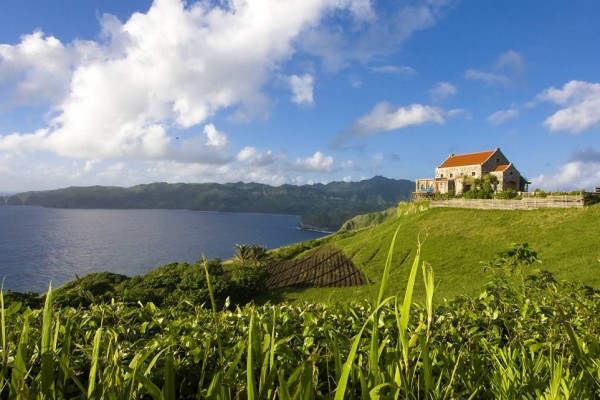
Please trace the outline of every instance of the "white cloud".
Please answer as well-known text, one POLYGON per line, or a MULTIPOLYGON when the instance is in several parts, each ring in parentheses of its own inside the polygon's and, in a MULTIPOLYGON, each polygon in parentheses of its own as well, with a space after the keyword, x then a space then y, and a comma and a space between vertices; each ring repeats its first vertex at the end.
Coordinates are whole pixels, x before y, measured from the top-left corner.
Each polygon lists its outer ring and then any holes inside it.
POLYGON ((510 50, 501 54, 496 62, 492 68, 496 71, 504 71, 513 76, 519 76, 524 73, 526 68, 526 64, 524 59, 522 55, 515 51, 510 50))
POLYGON ((97 159, 92 159, 94 160, 87 160, 83 169, 84 169, 85 172, 89 172, 93 170, 95 165, 96 165, 101 161, 97 159))
POLYGON ((487 84, 494 85, 508 86, 510 84, 511 80, 506 76, 491 72, 485 72, 471 69, 466 71, 465 78, 472 80, 477 80, 486 82, 487 84))
POLYGON ((570 161, 562 166, 556 174, 552 175, 540 175, 531 179, 532 184, 529 186, 533 189, 539 188, 548 191, 568 191, 585 189, 590 191, 600 183, 600 162, 570 161))
POLYGON ((218 131, 212 123, 205 126, 202 134, 176 140, 173 145, 163 157, 156 158, 175 160, 182 162, 221 165, 231 162, 235 158, 228 153, 229 142, 225 134, 218 131))
POLYGON ((224 133, 218 131, 213 124, 209 124, 204 127, 203 133, 206 135, 207 139, 206 145, 217 148, 223 148, 229 144, 227 137, 224 133))
POLYGON ((431 89, 430 89, 429 93, 431 97, 434 101, 441 101, 448 97, 457 94, 457 88, 453 84, 446 82, 439 82, 431 89))
POLYGON ((457 117, 464 116, 464 118, 468 120, 472 119, 472 116, 468 112, 463 109, 459 108, 455 108, 457 109, 451 109, 446 112, 446 116, 453 118, 457 117))
MULTIPOLYGON (((324 65, 334 69, 356 61, 371 65, 374 56, 389 54, 394 51, 415 32, 433 25, 449 1, 420 0, 410 5, 400 3, 383 7, 388 13, 375 9, 380 5, 368 0, 257 0, 211 1, 155 0, 147 12, 139 12, 122 21, 111 15, 101 16, 99 40, 63 42, 40 31, 22 37, 18 44, 0 44, 0 108, 43 105, 47 124, 27 132, 0 133, 0 151, 33 164, 10 178, 15 182, 21 177, 34 184, 31 189, 47 188, 46 180, 74 184, 96 183, 101 184, 133 184, 148 181, 208 181, 251 180, 279 185, 290 178, 284 174, 290 169, 321 172, 333 172, 333 158, 318 152, 308 158, 286 163, 284 155, 248 146, 237 153, 231 151, 230 139, 211 122, 219 117, 240 122, 267 116, 275 102, 270 97, 271 80, 290 73, 282 70, 307 54, 321 57, 324 65), (51 157, 54 164, 37 161, 43 157, 51 157), (79 159, 65 161, 61 156, 79 159)), ((312 105, 316 72, 310 74, 299 75, 289 81, 296 103, 312 105)), ((422 118, 444 122, 436 109, 414 104, 405 110, 406 115, 389 118, 410 120, 404 126, 421 123, 417 114, 431 114, 422 118)), ((409 67, 383 66, 379 73, 411 74, 415 71, 409 67)), ((402 123, 393 121, 379 124, 385 129, 403 127, 402 123)))
POLYGON ((405 128, 411 126, 424 124, 430 122, 441 124, 444 123, 444 116, 442 110, 434 107, 418 104, 413 104, 407 107, 401 107, 395 108, 387 102, 382 102, 377 104, 370 113, 358 119, 350 130, 346 131, 346 135, 351 136, 358 136, 362 137, 384 132, 405 128))
POLYGON ((495 125, 501 124, 515 118, 519 115, 519 111, 513 108, 512 109, 502 110, 496 112, 487 118, 487 121, 495 125))
POLYGON ((294 75, 290 76, 289 80, 289 84, 292 91, 292 101, 297 104, 305 104, 312 105, 314 104, 313 95, 313 91, 314 79, 312 75, 308 74, 301 75, 303 76, 294 75))
POLYGON ((271 150, 261 151, 251 146, 247 146, 238 153, 236 158, 239 161, 249 165, 263 167, 274 163, 278 161, 284 159, 282 155, 276 156, 271 150))
MULTIPOLYGON (((125 24, 110 16, 102 18, 103 43, 75 42, 66 46, 53 37, 45 38, 41 32, 28 36, 17 46, 2 45, 2 68, 14 79, 16 71, 26 71, 15 87, 15 95, 23 102, 28 100, 27 93, 62 93, 54 97, 56 113, 43 140, 36 144, 36 148, 50 150, 64 156, 92 158, 164 158, 173 155, 168 131, 172 125, 187 128, 203 123, 220 110, 231 110, 238 119, 249 120, 254 112, 263 112, 264 96, 262 89, 272 71, 294 54, 294 42, 305 29, 315 26, 326 12, 336 7, 350 7, 354 4, 335 0, 283 2, 270 0, 258 1, 239 0, 222 7, 213 7, 208 2, 196 2, 187 7, 180 0, 156 0, 147 13, 135 13, 125 24)), ((310 101, 310 92, 299 92, 299 101, 310 101)), ((363 15, 369 14, 363 7, 356 6, 352 12, 363 15)), ((31 138, 31 134, 21 134, 20 143, 31 138)))
POLYGON ((376 163, 379 163, 383 161, 384 159, 384 154, 379 152, 372 155, 372 161, 376 163))
MULTIPOLYGON (((389 54, 397 49, 416 32, 433 26, 440 17, 445 7, 454 2, 450 0, 422 1, 409 4, 402 2, 387 2, 381 13, 375 15, 373 8, 377 6, 379 2, 371 2, 367 12, 367 2, 363 0, 362 15, 370 14, 374 16, 352 24, 340 24, 335 14, 323 24, 303 34, 300 41, 302 49, 307 53, 321 58, 325 67, 330 70, 335 71, 345 66, 352 61, 367 62, 375 57, 389 54)), ((355 3, 350 0, 340 0, 340 4, 355 3)))
POLYGON ((491 86, 510 86, 525 73, 526 67, 524 57, 515 51, 509 50, 500 55, 489 71, 483 71, 474 69, 470 69, 465 72, 465 78, 472 80, 482 81, 491 86))
POLYGON ((60 100, 66 93, 69 82, 71 63, 75 61, 77 55, 73 50, 66 47, 55 37, 44 37, 43 32, 37 31, 31 34, 22 36, 20 44, 13 46, 0 43, 0 85, 7 91, 5 105, 11 107, 26 105, 33 105, 49 101, 54 102, 60 100))
POLYGON ((403 66, 385 65, 383 66, 373 67, 370 69, 374 72, 384 74, 396 74, 406 76, 414 75, 416 72, 414 68, 407 66, 403 66))
POLYGON ((575 133, 580 133, 593 127, 600 123, 600 83, 593 83, 573 80, 565 84, 562 89, 557 89, 553 87, 546 90, 537 96, 537 100, 542 101, 548 101, 564 107, 555 113, 544 121, 544 125, 552 131, 559 131, 563 130, 575 133))
POLYGON ((297 159, 295 163, 292 165, 292 169, 297 171, 326 172, 331 172, 333 169, 334 158, 330 156, 327 156, 318 150, 313 156, 302 159, 297 159))

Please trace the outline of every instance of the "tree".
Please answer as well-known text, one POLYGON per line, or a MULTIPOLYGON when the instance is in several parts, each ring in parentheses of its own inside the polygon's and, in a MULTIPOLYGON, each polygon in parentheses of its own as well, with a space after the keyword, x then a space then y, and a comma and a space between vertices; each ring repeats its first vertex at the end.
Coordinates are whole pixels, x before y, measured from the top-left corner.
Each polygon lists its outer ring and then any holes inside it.
POLYGON ((240 264, 245 265, 250 259, 251 255, 251 251, 252 251, 250 246, 243 244, 238 244, 236 243, 234 247, 234 251, 235 257, 240 263, 240 264))
POLYGON ((263 261, 265 261, 268 257, 266 248, 264 246, 254 245, 250 247, 250 259, 252 262, 254 266, 261 266, 263 261))
POLYGON ((235 244, 234 250, 235 252, 235 258, 239 261, 241 265, 245 265, 249 264, 253 266, 261 266, 262 264, 268 257, 266 248, 263 246, 255 245, 235 244))

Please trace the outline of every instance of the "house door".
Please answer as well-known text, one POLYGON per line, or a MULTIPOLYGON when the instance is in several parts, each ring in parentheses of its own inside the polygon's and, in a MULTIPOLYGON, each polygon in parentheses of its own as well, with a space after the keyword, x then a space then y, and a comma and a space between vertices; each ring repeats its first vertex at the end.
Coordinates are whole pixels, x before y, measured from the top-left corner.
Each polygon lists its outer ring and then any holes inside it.
POLYGON ((516 182, 512 181, 508 181, 507 184, 507 189, 517 190, 516 187, 516 182))

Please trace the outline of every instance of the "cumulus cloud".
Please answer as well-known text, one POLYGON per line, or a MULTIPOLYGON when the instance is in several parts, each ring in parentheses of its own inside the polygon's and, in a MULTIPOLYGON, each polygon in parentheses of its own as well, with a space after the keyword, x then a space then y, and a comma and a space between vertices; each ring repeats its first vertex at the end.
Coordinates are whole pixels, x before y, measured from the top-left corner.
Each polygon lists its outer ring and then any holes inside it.
POLYGON ((158 159, 163 159, 176 160, 181 162, 206 164, 213 165, 221 165, 232 161, 235 157, 228 153, 229 146, 229 141, 226 134, 220 131, 212 124, 208 124, 204 126, 202 134, 196 135, 192 135, 186 138, 176 139, 171 147, 170 146, 163 157, 155 157, 158 159))
POLYGON ((418 104, 413 104, 407 107, 394 107, 390 104, 386 102, 379 102, 370 113, 360 118, 356 121, 351 129, 345 133, 350 136, 357 136, 362 137, 384 132, 405 128, 411 126, 424 124, 430 122, 441 124, 444 123, 443 110, 434 107, 418 104))
POLYGON ((498 125, 508 121, 515 118, 519 115, 519 110, 512 108, 514 109, 501 110, 494 113, 487 118, 487 121, 495 125, 498 125))
POLYGON ((431 89, 430 89, 429 93, 431 97, 434 101, 441 101, 448 97, 457 94, 457 88, 453 84, 446 82, 439 82, 431 89))
MULTIPOLYGON (((326 11, 338 7, 351 7, 350 3, 330 0, 321 2, 238 1, 216 8, 205 2, 196 2, 187 7, 180 0, 156 0, 146 13, 136 13, 124 23, 111 16, 102 18, 103 42, 74 42, 67 46, 51 36, 47 38, 40 32, 24 37, 20 45, 2 45, 2 79, 16 80, 13 101, 28 102, 32 93, 44 93, 55 101, 56 116, 51 120, 44 139, 36 146, 66 156, 92 158, 163 158, 173 154, 168 131, 173 126, 188 128, 201 124, 221 110, 244 111, 236 117, 250 119, 255 104, 270 73, 294 53, 294 42, 304 30, 318 23, 326 11), (52 93, 63 93, 54 99, 52 93)), ((311 101, 308 83, 304 78, 297 87, 297 100, 304 102, 311 101)), ((363 7, 356 6, 352 12, 367 15, 363 7)), ((31 134, 21 134, 22 141, 31 138, 31 134)))
POLYGON ((205 145, 217 148, 221 148, 227 146, 229 143, 227 137, 224 133, 218 131, 213 124, 209 124, 204 127, 203 133, 208 137, 205 145))
POLYGON ((314 79, 312 75, 308 74, 301 75, 303 76, 294 75, 290 76, 289 80, 289 84, 292 91, 292 101, 297 104, 303 104, 312 105, 314 104, 313 95, 313 91, 314 79))
POLYGON ((465 72, 465 78, 471 80, 482 81, 491 86, 510 86, 518 79, 522 77, 526 69, 526 64, 523 56, 512 50, 506 52, 501 54, 492 66, 490 70, 484 70, 470 69, 465 72))
MULTIPOLYGON (((111 15, 101 16, 98 39, 91 41, 75 40, 68 43, 39 31, 23 36, 17 44, 0 44, 0 109, 42 105, 46 123, 36 130, 0 133, 0 150, 17 157, 35 157, 34 152, 54 157, 56 168, 42 167, 69 184, 92 182, 111 185, 116 178, 127 184, 156 180, 182 181, 246 179, 276 184, 288 178, 286 169, 322 172, 333 171, 333 158, 318 152, 308 158, 285 163, 286 156, 248 146, 236 153, 231 150, 233 139, 217 129, 213 121, 222 119, 246 122, 265 117, 271 112, 271 80, 290 74, 284 68, 305 57, 319 56, 325 67, 334 70, 356 61, 371 65, 373 57, 394 52, 415 32, 433 26, 451 0, 421 0, 384 6, 368 0, 258 0, 212 1, 155 0, 146 12, 139 12, 122 21, 111 15), (62 156, 76 159, 76 167, 64 160, 62 156)), ((293 101, 299 104, 314 104, 313 90, 317 74, 311 70, 311 74, 291 76, 288 82, 293 101)), ((376 72, 406 75, 415 72, 409 67, 384 66, 376 72)), ((399 123, 380 123, 383 128, 399 123)), ((407 108, 408 115, 420 112, 407 108)), ((412 124, 419 123, 414 115, 412 124)))
POLYGON ((283 155, 275 155, 271 150, 261 151, 252 146, 248 146, 243 149, 237 154, 237 160, 247 165, 264 167, 265 166, 270 165, 278 161, 283 159, 283 155))
POLYGON ((330 156, 326 156, 323 152, 318 151, 313 154, 313 156, 302 159, 297 159, 295 163, 292 165, 292 169, 297 171, 326 172, 331 172, 333 169, 334 158, 330 156))
POLYGON ((584 189, 589 191, 596 187, 600 181, 600 161, 570 161, 563 165, 556 174, 550 175, 542 174, 531 179, 532 184, 531 188, 539 188, 548 191, 567 191, 584 189))
POLYGON ((0 86, 6 93, 6 98, 0 104, 6 107, 12 107, 28 105, 35 105, 46 101, 55 102, 61 99, 66 93, 69 81, 71 64, 77 59, 77 53, 66 47, 55 37, 45 37, 42 32, 38 31, 21 37, 21 42, 15 46, 0 44, 0 86))
POLYGON ((346 145, 347 140, 353 137, 366 137, 381 133, 429 123, 443 124, 445 122, 444 111, 440 108, 419 104, 413 104, 406 107, 396 107, 387 102, 380 102, 375 106, 371 112, 357 119, 351 127, 338 133, 329 144, 329 147, 334 150, 346 150, 351 149, 359 151, 364 149, 364 145, 357 144, 353 146, 346 145))
POLYGON ((557 89, 553 87, 546 90, 537 96, 537 101, 548 101, 563 107, 544 121, 544 125, 552 131, 568 131, 572 133, 580 133, 600 124, 600 83, 593 83, 573 80, 563 85, 562 89, 557 89))

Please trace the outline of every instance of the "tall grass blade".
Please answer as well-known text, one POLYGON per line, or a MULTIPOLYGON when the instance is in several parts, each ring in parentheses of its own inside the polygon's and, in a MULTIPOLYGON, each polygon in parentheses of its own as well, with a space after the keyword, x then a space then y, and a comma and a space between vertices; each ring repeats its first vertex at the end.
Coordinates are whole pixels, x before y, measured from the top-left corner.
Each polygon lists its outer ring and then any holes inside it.
POLYGON ((12 370, 10 390, 10 398, 18 398, 20 393, 23 393, 26 388, 25 378, 27 370, 26 364, 27 356, 27 350, 29 343, 29 313, 27 310, 23 315, 23 324, 21 334, 12 370))
POLYGON ((409 365, 408 357, 409 347, 409 336, 407 332, 413 293, 416 275, 420 261, 420 241, 417 246, 417 252, 412 266, 407 284, 404 298, 402 306, 399 309, 396 303, 396 317, 399 330, 400 341, 401 345, 404 365, 406 371, 408 371, 409 365))
POLYGON ((429 341, 430 334, 430 330, 433 318, 433 299, 435 288, 434 275, 433 268, 428 263, 424 262, 422 264, 422 271, 425 289, 426 297, 427 323, 427 341, 429 341))
POLYGON ((42 327, 41 348, 41 360, 42 394, 44 398, 54 398, 55 391, 54 372, 54 355, 52 351, 52 332, 53 312, 52 291, 52 287, 50 282, 45 302, 43 313, 42 327))
POLYGON ((216 302, 214 296, 214 292, 211 281, 207 263, 206 258, 202 254, 202 265, 204 270, 212 308, 212 314, 215 331, 216 329, 217 343, 219 352, 219 356, 220 366, 224 368, 225 360, 221 340, 220 328, 220 324, 218 320, 216 302))
POLYGON ((247 355, 247 369, 246 373, 247 377, 247 396, 248 400, 254 400, 258 398, 257 390, 255 386, 254 377, 254 340, 255 332, 254 319, 254 313, 253 311, 250 317, 248 344, 247 355))
POLYGON ((90 370, 89 374, 88 389, 87 393, 88 395, 88 399, 92 397, 96 388, 96 372, 98 367, 100 352, 100 346, 102 335, 102 328, 99 328, 96 332, 93 343, 92 357, 90 370))
POLYGON ((342 373, 336 389, 335 400, 343 400, 348 383, 349 378, 360 342, 362 335, 368 324, 385 304, 386 304, 394 298, 390 297, 381 302, 364 324, 354 339, 348 356, 342 368, 342 373))
POLYGON ((2 366, 0 370, 0 392, 2 392, 4 387, 6 385, 8 362, 8 354, 6 346, 6 329, 5 312, 3 290, 4 282, 4 278, 0 287, 0 328, 2 351, 2 366))
POLYGON ((175 380, 174 361, 173 352, 168 352, 166 356, 164 371, 164 385, 162 395, 164 400, 175 400, 175 380))
POLYGON ((135 370, 135 377, 146 390, 154 400, 160 400, 162 394, 160 388, 151 381, 148 377, 143 374, 139 370, 135 370))
POLYGON ((424 372, 425 388, 425 397, 428 399, 433 385, 433 381, 432 366, 430 358, 428 345, 426 337, 419 335, 419 340, 421 349, 422 357, 422 367, 424 372))
POLYGON ((78 378, 76 373, 70 367, 68 363, 68 360, 66 360, 60 357, 55 358, 58 362, 61 368, 71 379, 75 384, 77 386, 81 393, 86 393, 86 391, 85 387, 78 378))

